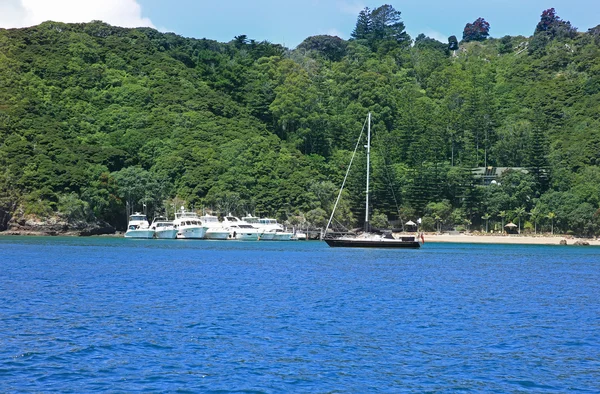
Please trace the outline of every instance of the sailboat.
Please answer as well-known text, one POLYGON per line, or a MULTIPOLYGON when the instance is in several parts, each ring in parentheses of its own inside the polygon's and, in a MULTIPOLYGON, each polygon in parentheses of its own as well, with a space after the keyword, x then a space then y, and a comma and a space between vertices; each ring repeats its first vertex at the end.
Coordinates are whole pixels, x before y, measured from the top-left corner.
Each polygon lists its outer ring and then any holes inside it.
POLYGON ((365 231, 361 233, 355 234, 329 235, 327 232, 332 221, 338 204, 351 166, 362 137, 362 132, 361 132, 343 183, 325 231, 326 236, 324 238, 325 242, 331 247, 346 247, 369 248, 419 248, 420 244, 415 236, 403 236, 396 238, 390 233, 380 233, 372 232, 369 223, 369 180, 370 158, 371 124, 371 114, 369 111, 367 122, 367 133, 366 158, 367 162, 366 171, 366 202, 365 225, 365 231))

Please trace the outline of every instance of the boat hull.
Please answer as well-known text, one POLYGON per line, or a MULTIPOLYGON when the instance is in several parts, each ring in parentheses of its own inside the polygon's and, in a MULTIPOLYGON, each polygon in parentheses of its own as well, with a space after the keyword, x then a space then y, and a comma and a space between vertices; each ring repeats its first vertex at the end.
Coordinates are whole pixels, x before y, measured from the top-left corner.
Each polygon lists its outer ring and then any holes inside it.
POLYGON ((124 235, 125 238, 150 239, 154 238, 154 230, 148 229, 137 229, 135 230, 128 230, 124 235))
POLYGON ((265 241, 270 240, 274 240, 274 233, 265 232, 260 235, 260 240, 264 240, 265 241))
POLYGON ((237 233, 235 239, 242 241, 258 241, 259 239, 259 234, 257 233, 237 233))
POLYGON ((294 237, 292 238, 295 238, 297 240, 307 240, 307 234, 303 233, 296 233, 294 237))
POLYGON ((274 241, 290 241, 293 235, 292 233, 276 233, 273 238, 274 241))
POLYGON ((208 229, 205 235, 205 239, 214 240, 227 240, 229 237, 229 232, 226 230, 214 230, 208 229))
POLYGON ((371 240, 349 239, 325 239, 325 242, 331 247, 363 248, 386 248, 390 249, 397 248, 420 248, 420 243, 416 241, 388 240, 371 240))
POLYGON ((260 233, 256 231, 246 231, 238 229, 237 229, 230 231, 230 238, 235 240, 246 241, 258 241, 259 239, 260 233))
POLYGON ((160 239, 175 239, 178 231, 175 229, 169 229, 167 230, 155 230, 155 238, 160 239))
POLYGON ((203 227, 187 227, 185 228, 179 228, 179 232, 177 234, 177 238, 180 239, 202 239, 205 237, 206 231, 207 229, 203 227))

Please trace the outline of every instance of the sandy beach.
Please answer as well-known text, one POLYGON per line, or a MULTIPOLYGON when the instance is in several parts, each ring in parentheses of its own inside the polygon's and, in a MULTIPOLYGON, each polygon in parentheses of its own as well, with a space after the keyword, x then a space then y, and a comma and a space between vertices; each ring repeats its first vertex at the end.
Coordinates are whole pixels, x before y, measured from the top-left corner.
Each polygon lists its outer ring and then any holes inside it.
POLYGON ((586 242, 591 246, 600 246, 600 240, 589 238, 576 238, 571 236, 559 235, 496 235, 474 234, 457 234, 459 235, 427 233, 424 236, 425 242, 470 243, 503 244, 526 244, 549 245, 560 245, 563 240, 569 245, 574 245, 578 242, 586 242))

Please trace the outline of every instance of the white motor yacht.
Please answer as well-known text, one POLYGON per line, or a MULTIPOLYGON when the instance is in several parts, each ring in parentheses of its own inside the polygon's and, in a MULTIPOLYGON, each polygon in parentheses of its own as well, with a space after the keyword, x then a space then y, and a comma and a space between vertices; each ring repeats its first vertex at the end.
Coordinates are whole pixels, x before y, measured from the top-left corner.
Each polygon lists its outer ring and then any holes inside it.
POLYGON ((199 217, 203 226, 208 228, 207 229, 205 236, 206 239, 219 240, 227 240, 230 234, 229 230, 219 221, 217 216, 209 215, 204 215, 199 217))
POLYGON ((158 239, 175 239, 177 235, 178 231, 173 225, 173 222, 164 217, 159 216, 155 217, 150 227, 150 228, 154 230, 154 237, 158 239))
POLYGON ((285 231, 282 225, 278 223, 276 219, 268 218, 259 218, 258 221, 259 228, 262 228, 263 232, 261 236, 261 240, 266 240, 285 241, 290 240, 293 234, 292 232, 285 231))
POLYGON ((184 207, 181 207, 181 211, 175 212, 175 219, 173 223, 174 228, 177 229, 177 239, 204 239, 207 229, 208 228, 203 226, 198 216, 195 212, 191 212, 185 211, 184 207))
POLYGON ((251 224, 244 221, 234 216, 229 215, 224 217, 223 224, 229 231, 231 240, 232 239, 247 241, 255 241, 259 240, 262 231, 251 224))
POLYGON ((125 232, 124 237, 129 238, 134 238, 149 239, 153 238, 154 234, 154 230, 150 228, 146 215, 137 212, 129 217, 126 234, 125 232))

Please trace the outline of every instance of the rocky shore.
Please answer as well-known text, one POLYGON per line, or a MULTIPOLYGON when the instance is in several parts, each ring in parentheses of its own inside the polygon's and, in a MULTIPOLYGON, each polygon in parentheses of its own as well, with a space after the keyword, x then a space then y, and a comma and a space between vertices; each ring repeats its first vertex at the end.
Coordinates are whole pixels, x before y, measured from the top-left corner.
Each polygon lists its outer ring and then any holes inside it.
POLYGON ((112 235, 116 233, 115 228, 107 223, 100 221, 93 222, 81 221, 70 221, 62 217, 58 216, 42 219, 32 216, 23 216, 18 218, 13 218, 9 221, 6 229, 0 232, 0 235, 19 235, 42 236, 60 236, 58 235, 72 236, 112 235))

